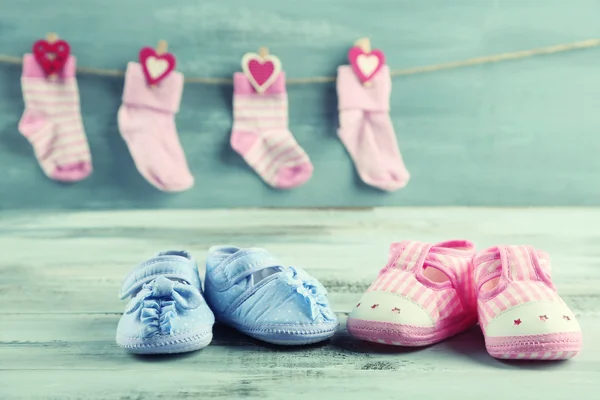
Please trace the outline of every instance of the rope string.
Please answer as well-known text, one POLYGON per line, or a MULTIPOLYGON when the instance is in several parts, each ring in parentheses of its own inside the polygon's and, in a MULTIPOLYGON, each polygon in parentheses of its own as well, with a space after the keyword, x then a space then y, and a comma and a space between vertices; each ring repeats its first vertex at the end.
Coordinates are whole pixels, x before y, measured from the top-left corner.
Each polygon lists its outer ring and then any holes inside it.
MULTIPOLYGON (((600 39, 591 39, 572 43, 561 44, 548 47, 505 53, 469 59, 465 60, 404 69, 398 69, 390 71, 391 76, 397 76, 412 75, 478 65, 528 58, 544 55, 549 55, 569 51, 592 48, 600 46, 600 39)), ((124 76, 124 71, 111 69, 101 69, 90 67, 77 67, 77 73, 101 76, 120 77, 124 76)), ((326 83, 335 82, 336 78, 331 76, 316 76, 318 77, 295 78, 287 79, 287 84, 293 85, 298 84, 305 84, 326 83)), ((232 84, 232 79, 226 78, 188 77, 184 79, 186 83, 193 83, 215 85, 232 84)), ((0 64, 22 64, 22 58, 0 54, 0 64)))

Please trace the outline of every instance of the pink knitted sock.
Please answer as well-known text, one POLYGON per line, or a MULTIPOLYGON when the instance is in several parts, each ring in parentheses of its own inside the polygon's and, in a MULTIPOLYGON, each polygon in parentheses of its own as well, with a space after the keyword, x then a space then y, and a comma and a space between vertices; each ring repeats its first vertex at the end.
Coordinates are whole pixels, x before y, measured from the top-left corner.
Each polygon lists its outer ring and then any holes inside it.
POLYGON ((389 114, 389 101, 391 90, 391 80, 388 66, 384 66, 370 82, 370 86, 364 86, 355 75, 350 66, 340 66, 338 70, 337 87, 339 102, 339 116, 340 126, 338 134, 354 162, 360 177, 367 184, 386 191, 394 191, 403 187, 408 183, 410 176, 405 166, 399 150, 395 132, 389 114))
POLYGON ((25 54, 23 61, 23 68, 21 81, 25 105, 25 110, 19 123, 18 129, 33 147, 35 155, 42 169, 47 176, 54 180, 68 182, 80 181, 88 176, 92 171, 91 156, 81 117, 77 82, 75 76, 75 58, 70 56, 60 74, 53 79, 48 79, 34 58, 32 54, 25 54))
POLYGON ((265 182, 274 187, 281 189, 288 189, 296 187, 306 182, 312 175, 313 167, 308 156, 298 144, 288 128, 288 104, 285 83, 285 76, 282 71, 276 81, 262 94, 257 94, 243 73, 234 73, 234 122, 230 142, 233 149, 242 156, 245 160, 265 182))
POLYGON ((127 145, 138 170, 147 181, 160 190, 170 192, 186 190, 193 186, 194 179, 189 170, 185 156, 179 140, 173 115, 178 112, 183 88, 183 75, 175 71, 155 86, 151 87, 147 84, 140 63, 130 62, 127 67, 123 97, 123 102, 118 113, 118 123, 121 134, 127 145))

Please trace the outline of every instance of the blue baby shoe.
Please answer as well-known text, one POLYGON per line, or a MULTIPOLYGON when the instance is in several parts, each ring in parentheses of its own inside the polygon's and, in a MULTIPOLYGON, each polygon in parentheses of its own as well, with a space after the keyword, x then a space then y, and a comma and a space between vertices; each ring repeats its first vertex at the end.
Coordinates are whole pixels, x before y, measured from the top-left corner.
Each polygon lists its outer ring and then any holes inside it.
POLYGON ((206 347, 211 341, 214 316, 202 296, 202 285, 197 266, 189 254, 184 251, 165 251, 137 266, 125 280, 120 295, 121 299, 133 296, 118 324, 116 339, 117 344, 132 353, 146 354, 182 353, 206 347))
POLYGON ((259 248, 242 249, 237 247, 217 246, 209 249, 205 287, 205 296, 218 321, 233 327, 250 336, 266 342, 287 345, 300 345, 314 343, 328 339, 335 334, 339 325, 336 315, 330 308, 327 297, 327 292, 323 285, 300 268, 284 266, 266 250, 259 248))

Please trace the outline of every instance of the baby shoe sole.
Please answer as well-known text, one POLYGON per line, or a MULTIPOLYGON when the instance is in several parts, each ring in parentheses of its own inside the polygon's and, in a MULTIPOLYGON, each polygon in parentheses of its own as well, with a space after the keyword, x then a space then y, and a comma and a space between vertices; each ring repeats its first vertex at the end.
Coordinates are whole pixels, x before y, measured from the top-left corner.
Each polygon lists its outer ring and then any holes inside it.
POLYGON ((582 336, 581 332, 566 332, 564 333, 554 333, 537 335, 519 336, 495 337, 486 337, 485 339, 487 352, 493 357, 501 359, 542 360, 565 360, 573 357, 580 352, 582 345, 582 336))
POLYGON ((337 331, 339 327, 339 323, 320 329, 304 329, 306 330, 285 328, 273 329, 253 329, 238 327, 237 329, 251 337, 266 342, 279 345, 304 345, 317 343, 331 338, 337 331))
POLYGON ((416 347, 426 346, 439 342, 464 331, 476 324, 476 319, 471 317, 443 327, 422 327, 411 325, 393 323, 352 318, 348 318, 347 323, 347 331, 354 337, 363 340, 377 343, 397 346, 416 347))
POLYGON ((133 338, 125 338, 117 336, 117 344, 129 352, 135 354, 169 354, 189 352, 201 349, 209 345, 213 337, 211 325, 208 329, 200 331, 193 331, 182 334, 169 336, 160 336, 147 339, 133 338))

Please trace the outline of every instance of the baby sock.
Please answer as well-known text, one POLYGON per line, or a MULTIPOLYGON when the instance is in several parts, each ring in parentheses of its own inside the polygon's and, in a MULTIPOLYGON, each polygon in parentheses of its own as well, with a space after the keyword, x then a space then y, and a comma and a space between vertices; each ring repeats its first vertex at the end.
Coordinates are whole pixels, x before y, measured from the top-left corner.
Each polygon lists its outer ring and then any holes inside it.
POLYGON ((147 181, 160 190, 167 192, 183 191, 193 187, 194 179, 189 170, 185 156, 179 140, 173 115, 178 112, 182 94, 184 77, 181 73, 174 71, 155 86, 151 87, 147 83, 140 64, 131 61, 127 66, 123 99, 123 103, 118 112, 118 123, 120 132, 128 147, 132 157, 139 172, 147 181))
POLYGON ((389 100, 391 92, 391 80, 388 67, 384 66, 370 82, 369 86, 364 86, 355 75, 350 66, 340 66, 338 69, 337 86, 339 101, 339 115, 340 127, 338 131, 338 135, 349 153, 362 180, 367 184, 386 191, 394 191, 403 187, 408 183, 410 176, 405 166, 399 150, 395 132, 389 114, 389 100))
POLYGON ((18 128, 20 132, 31 144, 39 164, 46 175, 50 178, 58 181, 71 182, 79 181, 89 176, 92 171, 91 156, 81 117, 78 87, 75 75, 75 58, 70 56, 60 74, 51 78, 47 78, 44 72, 38 64, 32 54, 25 54, 23 61, 23 68, 21 81, 25 106, 25 110, 19 123, 18 128))
POLYGON ((296 187, 306 182, 312 175, 313 167, 309 158, 305 152, 298 144, 288 128, 288 103, 285 85, 285 74, 281 72, 275 82, 262 94, 257 93, 243 73, 234 73, 234 98, 233 103, 234 122, 230 142, 233 149, 242 156, 245 160, 265 182, 276 188, 283 189, 288 189, 296 187))

